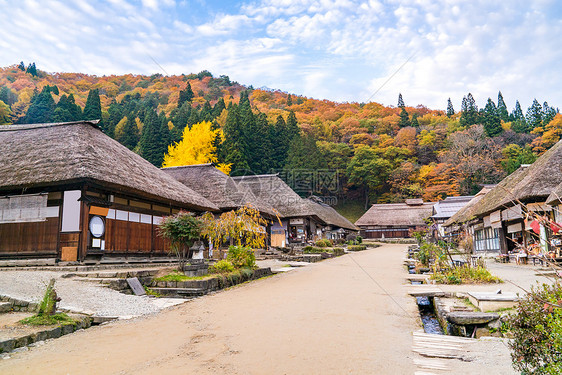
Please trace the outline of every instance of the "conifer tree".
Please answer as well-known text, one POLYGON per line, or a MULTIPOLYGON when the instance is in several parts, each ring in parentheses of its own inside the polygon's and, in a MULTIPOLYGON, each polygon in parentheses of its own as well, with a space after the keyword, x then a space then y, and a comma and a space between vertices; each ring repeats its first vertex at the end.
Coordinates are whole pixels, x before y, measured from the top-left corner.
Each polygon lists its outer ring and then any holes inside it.
POLYGON ((538 101, 534 98, 532 105, 528 109, 526 115, 527 126, 532 130, 538 127, 542 126, 543 115, 543 111, 542 107, 538 101))
POLYGON ((493 137, 499 134, 503 131, 500 118, 497 112, 497 109, 494 102, 488 97, 487 103, 482 113, 482 117, 484 129, 486 133, 489 137, 493 137))
POLYGON ((144 125, 139 143, 139 152, 142 157, 157 167, 161 166, 163 158, 162 148, 160 144, 160 124, 156 113, 151 109, 145 116, 144 125))
POLYGON ((460 124, 463 126, 468 127, 475 124, 479 123, 478 108, 474 99, 470 92, 466 97, 463 98, 461 109, 460 124))
POLYGON ((292 106, 293 102, 292 104, 292 98, 291 94, 288 94, 287 96, 287 100, 286 104, 288 107, 292 106))
POLYGON ((37 76, 37 71, 35 63, 33 62, 28 65, 26 72, 32 75, 33 76, 37 76))
POLYGON ((225 102, 223 98, 221 97, 217 102, 213 108, 213 117, 214 119, 220 116, 223 110, 226 109, 225 102))
POLYGON ((546 101, 543 104, 543 114, 542 125, 545 126, 552 121, 552 120, 556 115, 558 111, 552 107, 550 107, 546 101))
POLYGON ((290 111, 286 122, 287 131, 286 135, 289 143, 291 142, 293 138, 299 136, 300 134, 300 128, 297 121, 295 113, 292 111, 290 111))
POLYGON ((101 106, 99 94, 98 89, 91 89, 89 92, 86 103, 84 108, 83 115, 84 120, 95 120, 99 119, 101 122, 97 124, 103 129, 101 106))
POLYGON ((526 121, 525 117, 523 114, 522 109, 518 100, 517 99, 515 106, 515 107, 510 116, 510 120, 512 121, 512 130, 518 133, 527 133, 529 130, 526 121))
POLYGON ((509 121, 509 114, 504 100, 501 91, 499 91, 498 96, 497 113, 499 117, 502 121, 507 122, 509 121))
POLYGON ((400 108, 404 108, 405 106, 405 102, 404 104, 403 98, 401 93, 399 93, 397 107, 400 108))
POLYGON ((53 98, 51 94, 49 86, 45 86, 39 94, 35 95, 32 99, 31 104, 26 114, 24 122, 29 123, 44 123, 53 121, 53 116, 56 106, 53 98))
POLYGON ((450 98, 448 98, 448 101, 446 114, 449 118, 452 117, 455 113, 453 106, 453 105, 450 98))
POLYGON ((413 114, 411 122, 411 126, 415 128, 417 128, 419 127, 419 123, 417 119, 418 115, 416 112, 415 114, 413 114))
POLYGON ((179 96, 178 103, 178 107, 181 107, 184 103, 188 102, 191 103, 194 96, 191 86, 189 82, 188 81, 185 89, 180 91, 179 96))
POLYGON ((25 65, 23 61, 21 61, 17 66, 17 68, 21 70, 21 71, 25 71, 26 70, 25 65))
POLYGON ((120 142, 123 145, 131 150, 134 150, 138 143, 139 139, 139 133, 135 118, 127 116, 126 121, 123 126, 122 132, 120 134, 116 134, 116 140, 120 142))
POLYGON ((159 125, 160 123, 159 133, 160 139, 158 144, 160 149, 160 152, 162 156, 167 152, 168 146, 174 143, 176 141, 172 137, 172 133, 170 130, 170 122, 162 111, 159 116, 159 125))
POLYGON ((405 108, 406 107, 401 107, 399 124, 398 124, 401 128, 410 126, 411 124, 409 117, 409 115, 405 108))

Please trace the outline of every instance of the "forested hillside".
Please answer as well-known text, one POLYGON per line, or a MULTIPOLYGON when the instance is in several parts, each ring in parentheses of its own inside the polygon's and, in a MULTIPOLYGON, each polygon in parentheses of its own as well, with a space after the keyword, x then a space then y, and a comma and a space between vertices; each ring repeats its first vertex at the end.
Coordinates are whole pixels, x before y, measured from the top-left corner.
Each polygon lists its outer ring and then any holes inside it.
POLYGON ((214 77, 210 72, 176 76, 151 75, 94 76, 78 73, 45 73, 32 64, 20 64, 0 69, 0 124, 54 122, 100 119, 103 131, 157 166, 161 166, 169 146, 181 140, 183 135, 202 138, 200 127, 188 134, 195 124, 207 121, 211 123, 209 131, 217 135, 210 140, 215 150, 214 161, 230 166, 232 174, 279 172, 301 195, 315 194, 366 203, 402 201, 406 198, 421 197, 428 202, 451 196, 477 193, 480 184, 495 183, 523 163, 530 163, 562 137, 562 118, 557 109, 536 100, 526 108, 517 101, 514 108, 507 108, 501 92, 480 110, 470 92, 463 98, 460 111, 456 111, 450 98, 445 110, 432 110, 423 106, 408 106, 400 94, 396 106, 387 107, 377 103, 339 103, 293 95, 278 91, 244 87, 224 76, 214 77))

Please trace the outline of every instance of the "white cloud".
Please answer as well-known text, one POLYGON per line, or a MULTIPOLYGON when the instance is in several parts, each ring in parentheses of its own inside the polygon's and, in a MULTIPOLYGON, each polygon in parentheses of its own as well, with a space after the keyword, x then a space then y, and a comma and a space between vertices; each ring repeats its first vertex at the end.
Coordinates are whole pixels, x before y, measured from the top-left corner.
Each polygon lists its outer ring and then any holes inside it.
POLYGON ((77 71, 96 74, 133 73, 151 73, 160 70, 148 55, 153 56, 169 73, 188 73, 207 69, 216 74, 225 74, 242 83, 281 89, 318 98, 326 98, 344 101, 364 101, 409 58, 414 57, 375 95, 374 100, 394 105, 400 91, 409 105, 424 104, 434 108, 444 108, 448 97, 459 107, 463 95, 471 91, 481 106, 489 96, 495 99, 501 89, 509 107, 519 98, 524 107, 529 105, 534 97, 561 107, 562 97, 558 89, 562 82, 557 71, 562 52, 558 36, 562 31, 555 2, 508 3, 479 0, 473 2, 416 0, 368 1, 336 0, 249 0, 234 9, 209 9, 206 3, 153 0, 102 0, 97 4, 82 0, 71 3, 56 0, 11 2, 0 0, 2 31, 0 66, 35 61, 40 69, 51 71, 77 71))

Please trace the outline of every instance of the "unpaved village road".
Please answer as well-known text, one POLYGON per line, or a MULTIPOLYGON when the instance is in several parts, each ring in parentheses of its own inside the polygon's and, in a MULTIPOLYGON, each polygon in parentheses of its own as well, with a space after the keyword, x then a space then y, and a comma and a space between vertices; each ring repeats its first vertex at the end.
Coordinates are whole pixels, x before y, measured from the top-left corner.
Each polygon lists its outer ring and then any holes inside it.
POLYGON ((100 326, 66 336, 25 352, 12 354, 12 358, 0 361, 0 374, 211 374, 413 374, 412 345, 412 331, 419 328, 415 300, 405 295, 403 266, 404 245, 387 245, 379 248, 339 257, 197 299, 152 316, 100 326))

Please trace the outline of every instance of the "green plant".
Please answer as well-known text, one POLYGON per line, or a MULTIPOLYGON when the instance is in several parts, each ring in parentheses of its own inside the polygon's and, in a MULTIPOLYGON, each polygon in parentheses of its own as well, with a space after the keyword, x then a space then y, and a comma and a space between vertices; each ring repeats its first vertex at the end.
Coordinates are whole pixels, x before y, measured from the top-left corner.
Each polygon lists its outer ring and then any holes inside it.
POLYGON ((170 252, 175 255, 178 260, 179 268, 181 272, 184 272, 189 253, 189 249, 193 242, 201 237, 203 222, 187 212, 181 211, 178 213, 164 218, 158 228, 158 234, 162 237, 171 241, 170 252))
POLYGON ((50 315, 41 314, 37 314, 19 321, 21 324, 30 325, 54 325, 56 324, 60 325, 64 325, 71 324, 76 325, 76 321, 64 313, 58 313, 50 315))
POLYGON ((228 260, 220 260, 210 267, 209 268, 209 272, 213 273, 226 274, 234 271, 235 269, 234 265, 228 260))
POLYGON ((55 279, 51 279, 46 289, 43 297, 37 309, 36 315, 40 316, 43 315, 54 315, 56 311, 56 305, 59 299, 58 298, 55 289, 54 290, 55 279))
POLYGON ((359 236, 356 236, 356 240, 355 241, 359 244, 361 244, 363 240, 361 236, 357 235, 359 236))
POLYGON ((145 291, 147 295, 150 295, 155 297, 159 297, 163 296, 161 294, 146 286, 143 286, 145 291))
POLYGON ((332 246, 332 244, 331 240, 327 239, 321 239, 317 241, 316 241, 315 245, 318 247, 328 247, 332 246))
POLYGON ((437 271, 430 277, 438 283, 443 284, 479 283, 500 283, 503 281, 497 277, 492 275, 486 268, 481 266, 475 267, 462 266, 451 269, 437 271))
POLYGON ((255 261, 255 255, 252 249, 248 247, 236 246, 230 246, 227 255, 227 259, 232 263, 235 268, 241 268, 245 267, 248 268, 253 269, 257 268, 255 261))
POLYGON ((516 313, 507 321, 514 339, 510 343, 512 362, 514 368, 524 374, 562 374, 562 286, 556 283, 552 285, 543 284, 534 288, 523 298, 519 302, 516 313))
POLYGON ((367 247, 364 245, 355 245, 353 246, 348 246, 347 250, 348 249, 350 251, 359 251, 366 250, 367 247))

